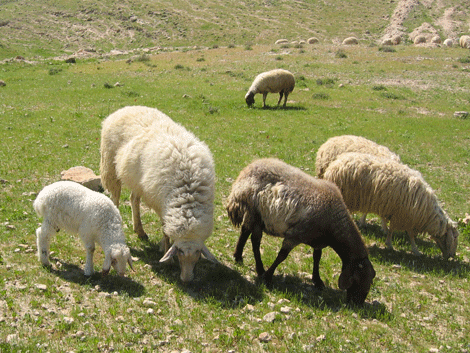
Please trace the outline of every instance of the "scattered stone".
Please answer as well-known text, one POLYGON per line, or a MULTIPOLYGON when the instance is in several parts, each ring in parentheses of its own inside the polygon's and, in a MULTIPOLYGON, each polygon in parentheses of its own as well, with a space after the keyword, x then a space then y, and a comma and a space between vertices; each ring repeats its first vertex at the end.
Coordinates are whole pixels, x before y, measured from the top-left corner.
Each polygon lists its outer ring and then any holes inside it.
POLYGON ((146 298, 143 302, 142 304, 145 306, 150 306, 152 307, 157 306, 157 303, 153 301, 148 298, 146 298))
POLYGON ((6 86, 6 85, 5 81, 1 80, 0 81, 0 87, 2 87, 6 86))
POLYGON ((358 44, 358 42, 357 38, 353 37, 349 37, 345 39, 344 39, 342 43, 344 45, 354 45, 358 44))
POLYGON ((417 44, 426 43, 426 37, 423 35, 419 35, 415 37, 414 42, 415 46, 417 44))
POLYGON ((291 312, 292 308, 285 306, 283 308, 282 306, 280 310, 281 312, 282 313, 287 314, 291 312))
POLYGON ((277 312, 271 312, 267 314, 263 317, 263 320, 266 322, 274 322, 276 318, 277 312))
POLYGON ((464 111, 457 111, 455 112, 454 113, 454 117, 458 118, 465 119, 468 117, 469 113, 470 112, 464 111))
POLYGON ((467 213, 465 213, 465 217, 461 219, 461 222, 465 224, 465 225, 469 225, 468 224, 470 221, 470 215, 467 213))
POLYGON ((431 43, 438 44, 442 43, 441 42, 441 38, 437 35, 435 37, 434 35, 431 39, 431 43))
POLYGON ((114 87, 121 87, 124 85, 119 82, 116 82, 114 85, 114 87))
POLYGON ((47 290, 47 286, 43 284, 36 284, 35 287, 40 290, 45 291, 47 290))
POLYGON ((259 336, 258 338, 260 342, 262 342, 266 343, 272 340, 272 337, 268 334, 270 333, 264 332, 262 332, 259 336))
POLYGON ((92 170, 83 166, 77 166, 61 172, 61 180, 68 180, 76 182, 92 190, 100 192, 103 190, 100 177, 95 175, 92 170))
POLYGON ((152 315, 154 314, 154 309, 150 308, 147 310, 147 314, 152 315))
POLYGON ((69 317, 64 317, 63 319, 66 324, 73 324, 74 320, 73 318, 69 317))
POLYGON ((8 344, 12 344, 13 342, 18 341, 18 337, 19 338, 18 334, 9 334, 11 335, 7 335, 6 339, 6 343, 8 344))
POLYGON ((253 312, 255 309, 253 305, 249 304, 248 303, 245 307, 245 310, 248 311, 253 312))

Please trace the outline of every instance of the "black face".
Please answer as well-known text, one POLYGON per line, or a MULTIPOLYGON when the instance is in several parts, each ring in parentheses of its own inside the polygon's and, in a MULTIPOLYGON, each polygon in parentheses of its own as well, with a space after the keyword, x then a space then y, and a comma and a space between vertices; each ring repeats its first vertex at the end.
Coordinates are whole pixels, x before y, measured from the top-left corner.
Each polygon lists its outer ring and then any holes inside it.
POLYGON ((253 105, 255 102, 254 97, 255 96, 251 94, 246 97, 246 102, 249 107, 253 105))
POLYGON ((368 259, 364 259, 359 261, 352 264, 352 269, 351 280, 349 288, 347 288, 347 301, 356 305, 362 305, 366 299, 371 287, 374 278, 376 274, 371 263, 368 259))

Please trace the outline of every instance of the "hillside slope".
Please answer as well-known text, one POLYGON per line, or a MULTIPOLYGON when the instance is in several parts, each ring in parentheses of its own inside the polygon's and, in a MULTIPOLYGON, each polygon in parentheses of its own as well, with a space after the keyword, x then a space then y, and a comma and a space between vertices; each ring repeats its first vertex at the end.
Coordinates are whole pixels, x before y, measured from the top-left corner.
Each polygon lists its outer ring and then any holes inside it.
POLYGON ((470 3, 454 0, 367 0, 357 1, 335 0, 258 0, 233 2, 225 0, 177 0, 170 3, 162 0, 123 0, 118 3, 108 0, 98 2, 87 0, 77 2, 66 0, 33 2, 25 0, 5 0, 0 3, 0 59, 18 55, 47 57, 84 50, 106 52, 115 49, 123 50, 159 46, 218 46, 274 43, 276 39, 300 40, 315 36, 326 42, 338 42, 348 36, 355 36, 364 41, 377 42, 391 33, 408 34, 426 22, 443 37, 455 37, 470 31, 470 3))

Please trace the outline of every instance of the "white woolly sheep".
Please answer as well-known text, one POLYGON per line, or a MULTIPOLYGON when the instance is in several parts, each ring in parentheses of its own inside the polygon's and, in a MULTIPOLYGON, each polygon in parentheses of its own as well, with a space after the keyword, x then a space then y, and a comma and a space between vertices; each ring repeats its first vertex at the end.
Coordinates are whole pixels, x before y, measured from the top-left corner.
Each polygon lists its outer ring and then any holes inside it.
POLYGON ((259 93, 263 94, 263 107, 266 107, 266 98, 268 93, 279 93, 280 95, 278 102, 279 105, 284 94, 284 102, 283 106, 285 108, 288 96, 294 89, 295 85, 295 79, 292 73, 283 69, 275 69, 258 75, 253 82, 245 96, 246 103, 250 108, 255 103, 254 96, 259 93))
POLYGON ((443 44, 448 47, 452 47, 453 45, 453 40, 449 38, 445 39, 447 40, 444 40, 443 44))
POLYGON ((358 39, 354 37, 349 37, 345 39, 344 39, 342 43, 342 45, 357 45, 358 43, 358 39))
POLYGON ((93 256, 96 242, 102 247, 105 255, 103 266, 103 274, 107 274, 112 266, 120 276, 124 275, 127 262, 132 269, 132 260, 129 248, 125 245, 125 236, 122 229, 122 221, 119 211, 109 198, 72 181, 60 181, 45 187, 38 195, 33 204, 35 210, 39 217, 43 217, 42 225, 36 230, 38 253, 38 258, 45 267, 50 265, 49 259, 50 237, 61 229, 71 233, 79 235, 86 249, 86 261, 83 274, 90 276, 94 273, 93 264, 93 256))
POLYGON ((269 285, 272 281, 272 277, 276 268, 288 255, 293 248, 301 243, 309 245, 314 248, 313 258, 314 264, 312 279, 314 286, 320 289, 325 288, 319 274, 319 265, 323 247, 331 246, 342 260, 342 272, 339 278, 339 288, 347 291, 347 300, 361 305, 365 300, 372 284, 375 273, 359 231, 346 208, 338 188, 331 182, 314 178, 296 168, 276 159, 261 159, 255 161, 243 169, 234 183, 226 205, 229 217, 235 226, 241 226, 241 232, 234 255, 236 261, 242 261, 243 249, 250 233, 257 273, 269 285), (260 253, 260 244, 263 231, 270 235, 284 238, 279 254, 269 269, 265 272, 260 253))
POLYGON ((211 235, 213 227, 213 209, 215 174, 213 158, 207 145, 199 140, 190 132, 157 109, 139 106, 129 106, 114 112, 103 121, 101 137, 101 163, 100 168, 103 185, 111 194, 113 202, 118 206, 122 184, 131 190, 131 204, 134 230, 141 239, 148 239, 141 222, 140 213, 140 203, 141 199, 158 214, 162 223, 164 237, 163 241, 165 254, 159 262, 164 262, 177 255, 180 263, 181 271, 180 279, 185 283, 193 279, 193 269, 202 254, 212 262, 218 262, 203 243, 211 235))
MULTIPOLYGON (((398 162, 400 162, 400 157, 396 154, 392 152, 386 147, 360 136, 350 135, 342 135, 328 139, 325 143, 321 145, 317 152, 316 161, 316 173, 319 178, 323 178, 324 173, 329 164, 333 161, 340 155, 347 152, 358 152, 372 154, 380 157, 389 158, 398 162)), ((367 213, 364 213, 359 222, 361 226, 364 226, 366 222, 367 213)), ((386 222, 383 218, 382 221, 382 225, 384 232, 387 229, 386 222)))
POLYGON ((459 42, 460 47, 468 49, 470 49, 470 36, 466 35, 464 35, 460 37, 459 42))
POLYGON ((415 236, 419 233, 428 233, 437 244, 441 250, 445 259, 455 256, 458 238, 457 223, 451 220, 447 214, 441 207, 433 190, 425 181, 419 172, 393 160, 367 154, 351 152, 343 154, 330 164, 323 175, 324 179, 331 181, 337 184, 341 191, 345 202, 350 212, 374 213, 390 222, 386 241, 387 247, 392 248, 391 238, 394 230, 406 230, 411 240, 413 254, 421 255, 415 243, 415 236))

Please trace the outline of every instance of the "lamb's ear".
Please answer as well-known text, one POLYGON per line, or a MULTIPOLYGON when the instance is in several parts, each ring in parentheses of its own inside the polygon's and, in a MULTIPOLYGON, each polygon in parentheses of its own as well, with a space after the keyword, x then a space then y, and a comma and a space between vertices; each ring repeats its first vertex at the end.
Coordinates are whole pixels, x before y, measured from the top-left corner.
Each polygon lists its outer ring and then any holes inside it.
POLYGON ((163 257, 161 258, 159 262, 163 262, 167 261, 173 257, 176 253, 178 249, 177 248, 174 244, 173 244, 163 257))
POLYGON ((217 259, 215 257, 203 243, 203 246, 201 250, 202 254, 206 257, 206 259, 212 262, 217 264, 219 263, 217 259))
POLYGON ((342 272, 340 276, 338 281, 338 285, 341 290, 345 290, 349 289, 352 285, 353 284, 353 280, 352 265, 350 264, 344 267, 343 266, 342 272))

